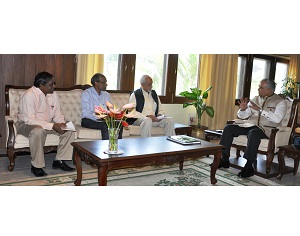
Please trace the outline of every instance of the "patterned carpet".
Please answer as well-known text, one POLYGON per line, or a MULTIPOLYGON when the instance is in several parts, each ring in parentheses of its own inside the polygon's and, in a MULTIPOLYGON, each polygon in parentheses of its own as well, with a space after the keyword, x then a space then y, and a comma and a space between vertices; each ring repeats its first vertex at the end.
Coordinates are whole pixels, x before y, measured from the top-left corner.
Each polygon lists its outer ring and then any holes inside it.
MULTIPOLYGON (((184 162, 183 171, 180 171, 177 163, 170 165, 156 165, 139 168, 129 168, 111 171, 108 174, 108 186, 211 186, 210 181, 210 168, 209 164, 212 162, 212 158, 203 157, 196 160, 192 160, 184 162)), ((48 174, 48 176, 40 178, 32 177, 23 178, 17 181, 12 179, 8 180, 0 180, 0 185, 3 186, 74 186, 74 181, 76 178, 76 172, 66 173, 58 171, 57 173, 48 174)), ((222 168, 217 170, 216 177, 218 181, 215 186, 278 186, 279 184, 269 180, 256 176, 246 179, 237 177, 239 171, 233 168, 226 169, 222 168)), ((97 180, 97 170, 87 166, 84 168, 82 186, 94 186, 98 185, 97 180)), ((7 173, 12 176, 14 172, 7 173)))

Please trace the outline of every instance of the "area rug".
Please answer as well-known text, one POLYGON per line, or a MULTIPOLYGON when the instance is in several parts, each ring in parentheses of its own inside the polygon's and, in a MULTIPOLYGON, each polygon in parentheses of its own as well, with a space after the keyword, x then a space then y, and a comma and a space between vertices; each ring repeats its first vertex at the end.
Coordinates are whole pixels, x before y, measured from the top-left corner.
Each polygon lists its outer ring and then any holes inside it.
MULTIPOLYGON (((212 162, 212 158, 203 157, 195 160, 184 161, 183 171, 179 171, 178 162, 171 165, 155 165, 138 168, 129 168, 111 171, 108 174, 108 186, 212 186, 210 183, 210 168, 209 164, 212 162)), ((270 180, 255 176, 248 178, 239 178, 237 174, 239 170, 232 168, 225 169, 223 168, 217 170, 216 177, 218 182, 213 186, 278 186, 280 185, 270 180)), ((18 181, 0 182, 0 186, 74 186, 74 182, 76 178, 76 172, 65 174, 49 175, 45 177, 39 178, 34 177, 25 179, 18 181)), ((84 168, 90 170, 84 170, 83 175, 82 186, 98 186, 97 169, 89 168, 84 168)))

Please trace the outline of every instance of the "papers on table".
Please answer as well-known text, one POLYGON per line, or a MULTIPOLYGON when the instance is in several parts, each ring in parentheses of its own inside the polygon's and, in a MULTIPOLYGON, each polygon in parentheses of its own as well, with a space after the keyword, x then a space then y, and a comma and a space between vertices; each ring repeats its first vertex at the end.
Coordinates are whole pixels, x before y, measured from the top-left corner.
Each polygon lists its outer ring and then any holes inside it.
POLYGON ((247 128, 250 127, 255 126, 255 124, 247 123, 243 123, 245 124, 236 124, 239 125, 241 127, 247 128))
POLYGON ((255 126, 255 124, 251 123, 248 122, 248 120, 236 119, 234 120, 234 124, 236 124, 240 126, 241 127, 247 128, 250 127, 255 126))
POLYGON ((167 116, 163 115, 161 115, 156 118, 160 120, 165 118, 167 116))
POLYGON ((61 129, 64 129, 62 130, 76 131, 76 130, 71 120, 70 122, 68 122, 66 123, 66 127, 61 129))
POLYGON ((178 135, 174 136, 168 136, 167 139, 168 140, 176 142, 184 145, 201 144, 201 140, 199 139, 194 138, 189 136, 183 135, 178 135))

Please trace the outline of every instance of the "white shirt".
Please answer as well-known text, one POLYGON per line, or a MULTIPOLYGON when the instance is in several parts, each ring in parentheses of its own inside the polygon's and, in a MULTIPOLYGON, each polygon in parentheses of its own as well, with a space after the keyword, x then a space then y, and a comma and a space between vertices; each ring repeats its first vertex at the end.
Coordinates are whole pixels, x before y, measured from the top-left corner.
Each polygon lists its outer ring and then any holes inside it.
MULTIPOLYGON (((276 107, 276 108, 275 112, 269 112, 265 110, 262 111, 261 116, 263 116, 268 120, 271 122, 278 123, 280 123, 283 119, 286 113, 286 104, 285 100, 282 100, 276 107)), ((252 114, 252 109, 249 107, 251 104, 249 101, 247 109, 245 111, 241 111, 241 109, 239 109, 237 114, 239 118, 244 119, 245 119, 251 116, 252 114)))
MULTIPOLYGON (((137 111, 136 111, 135 107, 133 110, 134 114, 134 118, 144 118, 148 115, 154 115, 155 117, 155 113, 157 105, 153 98, 150 91, 150 94, 142 89, 142 91, 144 98, 144 107, 142 112, 141 113, 137 111)), ((163 109, 162 110, 162 105, 158 95, 158 101, 159 107, 158 114, 164 115, 165 113, 163 109)), ((132 93, 129 100, 129 103, 134 103, 136 108, 136 98, 134 93, 132 93)))
POLYGON ((38 125, 47 130, 52 130, 53 123, 65 123, 64 115, 61 112, 60 105, 57 94, 54 90, 53 94, 49 94, 45 95, 39 88, 33 86, 27 90, 22 94, 20 98, 17 117, 18 121, 24 121, 28 125, 38 125))

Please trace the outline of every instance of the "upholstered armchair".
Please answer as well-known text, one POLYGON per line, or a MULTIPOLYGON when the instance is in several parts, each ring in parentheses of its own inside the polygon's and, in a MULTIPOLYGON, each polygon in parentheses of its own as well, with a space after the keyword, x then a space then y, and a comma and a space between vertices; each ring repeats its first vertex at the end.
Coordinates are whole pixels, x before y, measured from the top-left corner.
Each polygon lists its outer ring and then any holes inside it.
MULTIPOLYGON (((268 178, 274 175, 270 176, 271 164, 273 162, 274 156, 278 154, 278 147, 289 144, 291 141, 291 134, 295 127, 295 118, 298 112, 298 104, 300 104, 300 99, 292 100, 288 98, 285 98, 287 103, 287 111, 284 118, 282 122, 282 126, 272 129, 270 139, 262 139, 257 153, 261 154, 266 155, 266 165, 265 170, 266 174, 261 176, 268 178)), ((247 135, 240 135, 239 137, 235 137, 231 146, 236 148, 236 156, 237 158, 241 157, 240 152, 241 151, 245 152, 247 144, 247 135)), ((276 174, 277 170, 276 171, 274 174, 276 174)), ((232 122, 227 122, 230 123, 232 122)))

